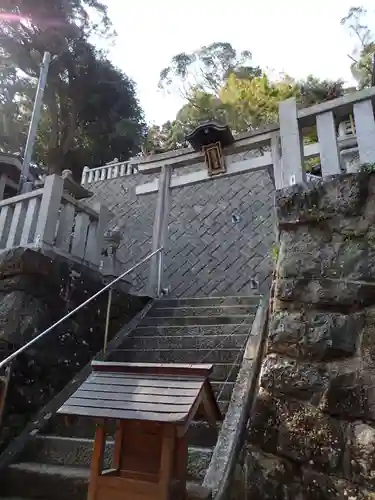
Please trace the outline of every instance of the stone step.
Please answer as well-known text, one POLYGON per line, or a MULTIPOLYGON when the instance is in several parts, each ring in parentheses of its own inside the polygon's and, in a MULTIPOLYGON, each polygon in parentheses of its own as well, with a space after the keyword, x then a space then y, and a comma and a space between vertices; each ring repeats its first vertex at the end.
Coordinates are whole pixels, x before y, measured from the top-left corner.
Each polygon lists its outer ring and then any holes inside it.
MULTIPOLYGON (((90 439, 92 440, 95 434, 95 429, 96 425, 94 420, 88 419, 84 417, 75 417, 70 425, 66 425, 65 417, 57 414, 44 429, 42 435, 46 435, 53 434, 59 437, 79 438, 90 439)), ((217 428, 212 428, 206 421, 194 421, 191 424, 187 433, 187 437, 189 446, 196 447, 212 448, 216 444, 218 433, 220 428, 220 424, 218 424, 217 428)), ((115 431, 115 426, 108 425, 107 432, 109 437, 113 438, 115 431)))
POLYGON ((172 350, 176 349, 185 350, 210 349, 220 348, 225 349, 241 349, 245 344, 249 336, 249 332, 242 334, 238 334, 235 330, 225 335, 209 336, 202 335, 198 336, 163 336, 159 335, 155 336, 129 335, 119 348, 120 349, 145 350, 149 350, 151 346, 153 350, 163 350, 168 349, 172 350))
MULTIPOLYGON (((89 469, 80 467, 56 466, 33 463, 18 463, 10 466, 1 484, 2 488, 1 493, 1 500, 85 500, 87 499, 87 493, 89 474, 89 469)), ((210 492, 201 487, 200 481, 187 481, 186 487, 187 491, 186 500, 209 500, 212 498, 210 492)))
MULTIPOLYGON (((89 468, 91 463, 92 453, 94 441, 90 439, 77 438, 54 436, 49 435, 45 436, 40 435, 35 437, 26 448, 20 459, 23 463, 37 463, 41 465, 63 466, 89 468)), ((207 469, 212 455, 212 448, 194 447, 189 447, 188 454, 188 477, 197 480, 202 480, 207 469)), ((112 467, 112 460, 114 449, 114 440, 108 439, 106 443, 104 458, 104 468, 108 469, 112 467)))
POLYGON ((117 349, 110 354, 108 359, 109 361, 143 363, 183 363, 187 364, 192 363, 221 363, 230 364, 236 361, 237 358, 240 363, 239 353, 241 349, 228 349, 217 347, 210 349, 181 349, 177 348, 173 349, 166 348, 162 349, 157 349, 150 345, 149 350, 125 349, 117 349))
POLYGON ((1 495, 19 497, 24 497, 29 499, 48 500, 85 500, 87 496, 87 489, 89 474, 89 468, 50 465, 31 462, 20 462, 22 463, 11 464, 3 475, 1 483, 1 495))
POLYGON ((177 307, 163 308, 159 305, 158 309, 154 306, 147 315, 148 318, 183 317, 209 317, 234 316, 238 316, 251 314, 254 315, 256 310, 256 305, 216 306, 209 307, 205 306, 189 307, 186 306, 182 307, 177 307))
POLYGON ((175 337, 173 336, 182 337, 189 337, 202 336, 206 337, 223 335, 224 336, 234 334, 250 334, 252 325, 247 324, 243 325, 239 325, 224 325, 204 326, 200 325, 196 326, 174 326, 170 327, 166 325, 150 327, 139 327, 132 331, 132 335, 139 337, 175 337))
POLYGON ((239 296, 215 297, 171 298, 162 299, 157 302, 154 307, 157 308, 182 307, 201 307, 224 306, 247 305, 257 307, 261 298, 258 294, 253 296, 239 296))
MULTIPOLYGON (((240 354, 235 362, 227 363, 229 362, 215 362, 210 377, 211 382, 218 382, 223 381, 228 382, 232 382, 236 380, 237 374, 242 361, 242 354, 240 354)), ((172 362, 178 362, 165 356, 163 351, 160 357, 158 352, 152 353, 152 351, 136 351, 131 359, 124 359, 124 355, 122 351, 114 351, 108 356, 108 361, 125 362, 124 361, 141 363, 152 362, 161 362, 165 363, 172 362), (147 359, 145 358, 150 358, 151 356, 160 360, 159 361, 147 359)), ((203 353, 200 358, 197 357, 196 351, 194 351, 196 358, 191 361, 185 361, 185 357, 183 362, 188 363, 199 363, 199 359, 203 358, 203 353)), ((204 363, 211 363, 211 360, 204 359, 204 363)), ((241 351, 237 350, 237 354, 241 351)), ((183 355, 179 358, 183 357, 183 355)))
POLYGON ((139 325, 142 327, 149 327, 154 328, 157 326, 167 326, 171 327, 188 326, 194 326, 205 325, 209 326, 216 325, 252 325, 254 318, 254 314, 250 314, 246 315, 218 316, 198 316, 168 317, 161 317, 155 318, 146 316, 139 325))

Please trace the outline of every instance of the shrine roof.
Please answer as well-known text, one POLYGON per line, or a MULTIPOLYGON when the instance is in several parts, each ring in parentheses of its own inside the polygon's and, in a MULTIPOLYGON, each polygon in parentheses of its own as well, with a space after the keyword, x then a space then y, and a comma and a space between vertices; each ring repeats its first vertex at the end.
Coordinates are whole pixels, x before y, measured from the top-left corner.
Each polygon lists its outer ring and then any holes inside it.
POLYGON ((220 420, 221 416, 208 378, 213 366, 209 364, 190 365, 186 364, 120 363, 108 362, 92 362, 93 372, 79 388, 64 404, 59 410, 59 414, 77 415, 98 418, 107 418, 127 420, 144 420, 165 423, 184 423, 193 418, 198 413, 207 413, 207 420, 220 420))

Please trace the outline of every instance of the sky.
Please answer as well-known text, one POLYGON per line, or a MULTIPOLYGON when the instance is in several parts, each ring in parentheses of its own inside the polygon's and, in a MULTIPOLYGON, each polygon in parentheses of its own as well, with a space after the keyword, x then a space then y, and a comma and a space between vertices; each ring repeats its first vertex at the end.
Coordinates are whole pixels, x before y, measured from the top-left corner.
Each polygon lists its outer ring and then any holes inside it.
MULTIPOLYGON (((167 120, 175 118, 176 113, 183 103, 178 95, 169 95, 158 89, 159 71, 170 64, 171 57, 181 52, 189 52, 216 41, 230 42, 235 49, 240 51, 246 49, 252 52, 254 63, 277 72, 284 72, 296 78, 302 78, 310 74, 323 78, 335 79, 341 78, 352 85, 349 55, 352 51, 356 41, 340 23, 341 18, 347 14, 349 8, 356 4, 355 0, 313 0, 309 2, 301 0, 262 0, 254 2, 247 0, 184 0, 131 0, 106 0, 110 17, 118 34, 115 45, 109 48, 111 61, 136 82, 140 102, 145 112, 148 123, 161 124, 167 120)), ((374 9, 373 0, 363 0, 360 4, 373 13, 374 9)))

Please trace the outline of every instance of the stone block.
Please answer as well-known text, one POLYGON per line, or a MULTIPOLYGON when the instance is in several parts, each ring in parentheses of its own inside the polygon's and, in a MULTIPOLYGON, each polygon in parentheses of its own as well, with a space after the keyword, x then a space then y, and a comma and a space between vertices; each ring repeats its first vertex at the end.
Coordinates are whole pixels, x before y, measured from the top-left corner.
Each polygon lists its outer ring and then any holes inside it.
POLYGON ((290 402, 284 415, 281 424, 279 428, 277 449, 278 453, 298 463, 304 464, 308 464, 315 469, 328 470, 332 473, 340 469, 345 442, 344 436, 340 422, 324 415, 315 406, 294 402, 290 402))
POLYGON ((292 399, 276 398, 262 391, 256 400, 250 416, 248 435, 248 441, 268 453, 276 454, 301 465, 306 464, 318 470, 328 470, 332 473, 339 473, 342 468, 342 459, 345 446, 344 425, 337 420, 325 415, 315 406, 292 399))
POLYGON ((368 198, 369 189, 369 185, 372 180, 373 175, 357 174, 348 174, 335 177, 330 180, 323 180, 307 184, 297 184, 276 192, 275 201, 278 220, 280 225, 301 223, 305 223, 311 221, 318 222, 339 215, 343 216, 360 215, 363 211, 368 198))
POLYGON ((260 380, 261 387, 268 392, 276 396, 291 396, 306 400, 310 400, 311 398, 320 399, 320 396, 328 385, 328 378, 327 374, 324 370, 313 364, 286 358, 276 354, 270 354, 264 360, 262 366, 260 380))
POLYGON ((346 373, 331 373, 329 384, 327 389, 323 395, 319 408, 324 412, 342 419, 346 419, 365 418, 370 416, 368 383, 363 375, 360 371, 351 371, 346 373))
POLYGON ((273 397, 268 393, 261 390, 258 394, 254 402, 251 412, 248 428, 248 441, 262 448, 265 452, 274 453, 277 451, 277 443, 278 431, 281 421, 280 417, 283 413, 282 408, 283 402, 278 399, 273 397))
POLYGON ((292 231, 282 231, 280 238, 280 248, 278 264, 278 273, 281 278, 306 277, 341 279, 369 281, 375 280, 375 241, 362 237, 353 237, 336 233, 332 229, 329 224, 321 222, 318 226, 300 226, 292 231))
POLYGON ((247 497, 253 500, 287 500, 292 497, 298 487, 296 476, 298 472, 293 464, 287 460, 270 454, 267 454, 256 448, 251 446, 246 449, 246 455, 245 459, 246 465, 246 483, 247 497))
POLYGON ((289 302, 295 302, 317 306, 338 306, 347 307, 355 305, 362 307, 372 305, 374 301, 375 293, 375 284, 373 283, 347 281, 347 280, 323 278, 319 279, 315 278, 299 277, 301 278, 280 278, 276 285, 275 294, 278 299, 289 302))
POLYGON ((375 488, 375 428, 362 422, 353 423, 352 430, 351 457, 352 473, 352 477, 354 481, 370 488, 375 488))
POLYGON ((334 359, 353 355, 356 351, 357 344, 364 324, 364 315, 357 313, 351 315, 328 312, 319 312, 308 310, 298 312, 288 311, 279 311, 274 314, 270 323, 268 343, 268 352, 276 352, 285 354, 292 357, 299 357, 308 359, 321 360, 334 359))
POLYGON ((375 500, 375 493, 368 490, 346 480, 341 478, 326 474, 320 473, 308 468, 303 468, 302 475, 302 496, 303 500, 375 500))

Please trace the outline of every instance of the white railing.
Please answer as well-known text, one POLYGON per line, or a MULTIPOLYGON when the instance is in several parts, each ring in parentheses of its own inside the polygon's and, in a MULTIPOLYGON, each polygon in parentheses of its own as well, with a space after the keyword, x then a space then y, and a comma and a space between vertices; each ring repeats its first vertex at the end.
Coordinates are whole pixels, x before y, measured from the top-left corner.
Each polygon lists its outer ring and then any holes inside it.
POLYGON ((92 183, 106 180, 133 174, 138 171, 136 164, 135 164, 128 161, 124 162, 114 162, 98 167, 90 169, 89 167, 85 166, 82 173, 81 184, 84 186, 92 183))
POLYGON ((64 180, 59 176, 53 175, 47 177, 43 188, 11 198, 4 200, 0 202, 0 251, 10 249, 18 246, 36 248, 43 250, 52 250, 57 253, 67 256, 77 261, 83 261, 94 266, 99 266, 104 240, 104 233, 107 227, 110 213, 104 206, 100 205, 96 211, 92 209, 63 191, 64 180))
POLYGON ((277 147, 273 154, 273 158, 276 187, 280 188, 305 181, 307 177, 304 168, 304 155, 302 132, 303 128, 317 125, 318 143, 307 146, 311 150, 309 156, 319 156, 323 177, 338 174, 344 171, 351 172, 357 170, 361 164, 375 163, 375 125, 373 103, 375 96, 375 88, 370 88, 304 109, 298 111, 295 99, 289 99, 280 103, 279 109, 280 123, 280 137, 281 149, 277 155, 277 147), (338 134, 336 132, 336 124, 341 121, 338 134), (343 121, 343 117, 351 116, 350 120, 343 121))

